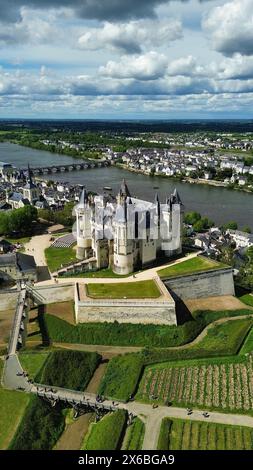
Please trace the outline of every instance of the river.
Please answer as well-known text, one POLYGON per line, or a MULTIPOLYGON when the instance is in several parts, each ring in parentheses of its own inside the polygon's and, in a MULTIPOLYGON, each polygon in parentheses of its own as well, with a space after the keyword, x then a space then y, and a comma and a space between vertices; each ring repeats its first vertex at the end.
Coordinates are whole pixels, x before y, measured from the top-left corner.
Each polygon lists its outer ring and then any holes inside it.
MULTIPOLYGON (((51 174, 46 177, 53 180, 66 181, 76 184, 80 184, 85 185, 87 189, 98 192, 102 191, 104 186, 110 186, 114 193, 118 190, 121 180, 125 178, 129 187, 131 194, 152 201, 157 190, 163 203, 167 197, 176 187, 185 206, 185 211, 195 210, 215 221, 215 223, 220 224, 233 220, 237 222, 240 228, 248 224, 253 230, 253 194, 237 191, 229 190, 225 188, 179 182, 168 178, 150 177, 114 167, 64 173, 51 174), (153 188, 157 186, 159 190, 153 188)), ((29 161, 30 167, 51 165, 59 163, 70 163, 78 160, 62 155, 53 154, 49 152, 31 149, 8 143, 0 143, 0 160, 12 163, 18 167, 25 167, 29 161)))

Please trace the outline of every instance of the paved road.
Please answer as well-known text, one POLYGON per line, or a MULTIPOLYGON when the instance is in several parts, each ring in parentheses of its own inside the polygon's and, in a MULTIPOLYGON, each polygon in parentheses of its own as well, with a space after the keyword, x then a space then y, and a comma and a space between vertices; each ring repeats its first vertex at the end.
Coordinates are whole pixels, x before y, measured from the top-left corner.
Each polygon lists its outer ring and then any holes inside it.
POLYGON ((8 353, 10 355, 15 354, 17 348, 18 340, 20 333, 20 329, 22 321, 23 312, 24 312, 26 293, 26 289, 21 289, 18 296, 15 313, 9 342, 8 353))
POLYGON ((143 404, 136 402, 132 402, 127 404, 120 404, 119 407, 124 408, 135 415, 142 415, 146 416, 145 433, 142 450, 155 450, 157 446, 161 423, 162 419, 166 417, 171 418, 178 418, 196 421, 206 421, 220 424, 235 425, 253 427, 253 417, 243 415, 219 413, 217 412, 210 412, 210 418, 204 418, 203 413, 207 410, 194 410, 192 415, 188 416, 186 410, 182 408, 161 406, 155 409, 153 409, 151 405, 143 404))

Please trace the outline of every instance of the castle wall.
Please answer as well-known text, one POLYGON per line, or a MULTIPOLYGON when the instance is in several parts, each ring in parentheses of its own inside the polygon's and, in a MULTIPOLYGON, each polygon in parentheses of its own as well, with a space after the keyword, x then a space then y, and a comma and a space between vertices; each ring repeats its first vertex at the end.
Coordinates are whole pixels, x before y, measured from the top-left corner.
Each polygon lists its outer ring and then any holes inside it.
POLYGON ((173 292, 183 300, 207 297, 212 297, 227 295, 234 295, 235 293, 234 289, 233 272, 231 268, 223 268, 225 269, 220 269, 208 271, 202 273, 180 276, 164 280, 163 280, 167 288, 173 293, 173 292))
POLYGON ((127 302, 123 305, 119 306, 112 304, 105 306, 95 306, 78 304, 76 310, 76 320, 78 323, 95 322, 112 322, 117 321, 120 323, 147 324, 176 325, 175 305, 167 306, 147 306, 134 304, 128 305, 127 302))

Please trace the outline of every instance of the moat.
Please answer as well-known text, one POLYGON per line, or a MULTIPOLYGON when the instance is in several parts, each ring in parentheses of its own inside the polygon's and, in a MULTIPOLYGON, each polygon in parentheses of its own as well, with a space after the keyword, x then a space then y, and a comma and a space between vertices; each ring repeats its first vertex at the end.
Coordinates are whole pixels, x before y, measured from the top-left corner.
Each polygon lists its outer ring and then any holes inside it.
MULTIPOLYGON (((215 221, 218 225, 231 220, 236 220, 240 228, 246 225, 250 225, 253 229, 253 194, 230 190, 225 188, 213 187, 206 185, 198 185, 176 181, 170 178, 150 177, 114 167, 108 168, 91 169, 84 171, 80 171, 52 174, 47 176, 48 179, 63 181, 67 181, 73 184, 81 184, 86 186, 87 190, 91 190, 101 192, 105 186, 111 187, 114 193, 118 190, 119 182, 125 177, 132 195, 149 200, 152 200, 156 191, 158 191, 162 202, 166 196, 171 193, 176 185, 185 206, 186 211, 195 210, 215 221), (159 186, 159 191, 155 188, 159 186)), ((31 166, 41 166, 76 162, 79 160, 63 155, 53 154, 48 152, 31 149, 8 143, 0 143, 0 161, 9 162, 18 167, 25 167, 29 161, 31 166)))

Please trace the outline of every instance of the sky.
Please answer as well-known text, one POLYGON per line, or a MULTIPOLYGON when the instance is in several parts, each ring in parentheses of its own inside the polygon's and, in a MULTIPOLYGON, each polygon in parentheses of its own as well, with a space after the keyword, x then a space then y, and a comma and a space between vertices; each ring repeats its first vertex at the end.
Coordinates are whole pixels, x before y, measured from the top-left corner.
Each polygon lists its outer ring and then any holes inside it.
POLYGON ((41 0, 0 0, 0 118, 125 119, 182 119, 253 118, 253 0, 41 0))

